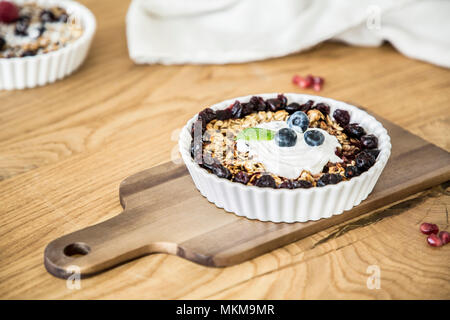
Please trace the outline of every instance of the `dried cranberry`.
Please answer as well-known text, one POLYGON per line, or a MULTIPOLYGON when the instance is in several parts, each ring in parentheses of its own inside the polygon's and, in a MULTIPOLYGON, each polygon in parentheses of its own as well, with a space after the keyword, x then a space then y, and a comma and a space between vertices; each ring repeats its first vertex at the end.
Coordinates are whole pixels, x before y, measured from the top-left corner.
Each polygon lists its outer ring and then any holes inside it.
POLYGON ((305 188, 305 189, 313 187, 313 185, 310 181, 304 180, 296 180, 294 181, 293 182, 293 188, 305 188))
POLYGON ((278 99, 274 98, 276 99, 268 99, 266 100, 266 104, 269 110, 273 112, 277 112, 276 111, 281 109, 282 103, 282 101, 278 99))
POLYGON ((318 103, 314 108, 321 112, 322 114, 326 116, 327 115, 330 113, 330 108, 327 104, 323 103, 318 103))
POLYGON ((3 39, 5 38, 0 37, 0 51, 2 51, 6 45, 6 40, 3 39))
POLYGON ((377 148, 378 144, 378 138, 372 134, 368 134, 370 135, 365 135, 361 137, 360 141, 362 146, 367 149, 372 149, 377 148))
POLYGON ((362 151, 364 152, 360 152, 355 158, 356 165, 359 171, 362 172, 366 171, 371 167, 373 166, 375 162, 375 158, 369 153, 362 151))
POLYGON ((240 171, 234 176, 233 181, 236 182, 244 184, 247 184, 249 181, 250 180, 250 176, 244 171, 240 171))
POLYGON ((219 177, 220 178, 230 179, 231 177, 231 173, 227 168, 220 164, 215 163, 215 164, 212 165, 212 173, 219 177))
POLYGON ((285 109, 287 105, 288 99, 283 95, 285 94, 279 94, 277 97, 278 100, 281 101, 281 107, 279 108, 284 109, 285 109))
POLYGON ((345 126, 344 131, 349 137, 358 139, 364 135, 366 134, 365 130, 360 126, 356 123, 352 123, 345 126))
POLYGON ((317 186, 320 187, 322 187, 331 184, 336 184, 341 181, 342 181, 342 176, 338 174, 332 174, 326 173, 322 175, 317 182, 317 186))
POLYGON ((359 171, 357 167, 355 166, 347 166, 345 169, 345 177, 347 178, 351 178, 359 175, 359 171))
POLYGON ((239 101, 235 101, 231 107, 231 111, 233 119, 234 118, 241 118, 242 116, 242 106, 240 102, 239 101))
POLYGON ((340 109, 336 109, 333 114, 333 117, 340 126, 344 127, 348 124, 350 120, 350 116, 348 112, 345 110, 340 109))
POLYGON ((266 104, 263 98, 258 96, 254 96, 250 99, 250 103, 254 105, 256 110, 259 111, 265 111, 266 109, 266 104))
POLYGON ((255 108, 255 106, 253 104, 249 103, 243 103, 242 106, 242 116, 246 116, 254 112, 255 108))
POLYGON ((202 120, 205 124, 205 125, 216 118, 216 112, 213 110, 209 108, 206 108, 200 112, 198 116, 198 119, 202 120))
POLYGON ((422 223, 420 226, 420 231, 424 234, 428 235, 433 234, 438 234, 439 230, 438 226, 436 224, 426 223, 422 223))
POLYGON ((441 231, 439 234, 439 237, 442 242, 443 246, 444 245, 450 242, 450 236, 449 232, 445 231, 441 231))
POLYGON ((262 175, 262 176, 257 179, 256 178, 255 186, 261 187, 265 187, 276 188, 276 183, 273 177, 269 175, 262 175))
POLYGON ((310 100, 309 99, 306 103, 301 105, 300 111, 307 113, 307 111, 309 111, 312 107, 314 103, 314 101, 310 100))
POLYGON ((439 247, 443 245, 442 240, 435 234, 431 234, 427 237, 427 241, 429 245, 435 247, 439 247))
POLYGON ((232 118, 232 113, 230 109, 227 109, 223 110, 217 110, 216 113, 216 118, 219 120, 223 120, 221 121, 227 120, 231 118, 232 118))
POLYGON ((300 111, 301 107, 299 104, 294 102, 295 103, 290 103, 290 104, 286 106, 285 110, 290 114, 292 114, 297 111, 300 111))
POLYGON ((286 180, 282 182, 278 187, 282 189, 293 189, 293 182, 290 180, 286 180))

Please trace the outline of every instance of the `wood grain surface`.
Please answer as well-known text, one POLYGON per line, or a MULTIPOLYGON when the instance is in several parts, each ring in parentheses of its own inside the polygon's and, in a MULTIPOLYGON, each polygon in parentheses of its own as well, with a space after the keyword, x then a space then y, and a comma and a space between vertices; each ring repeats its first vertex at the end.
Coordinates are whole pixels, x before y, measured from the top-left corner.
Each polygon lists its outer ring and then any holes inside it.
POLYGON ((94 275, 136 258, 155 253, 166 253, 173 254, 200 264, 213 267, 227 267, 247 260, 325 229, 405 198, 425 189, 450 180, 450 153, 420 138, 377 116, 389 133, 392 145, 392 153, 388 163, 374 189, 367 199, 351 210, 330 218, 304 223, 275 223, 252 220, 227 213, 207 201, 197 190, 184 164, 176 164, 168 162, 128 177, 120 185, 119 194, 123 212, 108 220, 53 240, 44 250, 44 261, 47 271, 60 278, 70 278, 73 274, 72 266, 76 264, 78 272, 83 278, 94 275))
POLYGON ((363 299, 450 298, 450 246, 431 248, 417 229, 422 220, 437 223, 441 229, 449 230, 448 211, 450 196, 448 183, 423 192, 412 199, 335 226, 241 264, 225 268, 208 268, 168 254, 154 254, 128 263, 92 278, 81 280, 81 289, 70 289, 65 280, 57 279, 46 272, 42 259, 45 245, 57 237, 112 218, 121 210, 117 192, 120 182, 128 176, 169 160, 176 151, 177 132, 191 116, 206 105, 232 97, 264 92, 308 92, 292 86, 291 75, 312 73, 326 77, 326 83, 321 95, 358 104, 450 152, 450 71, 404 57, 388 44, 378 48, 357 48, 329 42, 309 51, 283 58, 245 64, 221 66, 137 66, 130 61, 127 54, 124 23, 128 1, 110 0, 83 0, 98 18, 98 30, 89 57, 80 70, 70 77, 49 86, 24 91, 0 92, 0 298, 11 298, 114 298, 256 298, 281 299, 350 298, 363 299), (381 272, 381 288, 372 290, 367 287, 368 268, 377 265, 381 272))

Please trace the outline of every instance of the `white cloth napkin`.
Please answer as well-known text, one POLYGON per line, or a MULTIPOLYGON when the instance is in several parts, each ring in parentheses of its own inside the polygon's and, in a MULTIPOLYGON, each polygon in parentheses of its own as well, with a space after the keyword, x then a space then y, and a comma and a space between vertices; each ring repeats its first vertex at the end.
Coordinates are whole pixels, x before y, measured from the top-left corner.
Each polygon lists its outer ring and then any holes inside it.
POLYGON ((388 40, 402 53, 406 56, 449 68, 450 64, 450 0, 348 0, 344 1, 328 0, 133 0, 127 14, 127 38, 130 58, 137 63, 186 64, 220 64, 245 62, 282 56, 303 50, 329 39, 340 40, 352 45, 369 46, 379 46, 384 40, 388 40))

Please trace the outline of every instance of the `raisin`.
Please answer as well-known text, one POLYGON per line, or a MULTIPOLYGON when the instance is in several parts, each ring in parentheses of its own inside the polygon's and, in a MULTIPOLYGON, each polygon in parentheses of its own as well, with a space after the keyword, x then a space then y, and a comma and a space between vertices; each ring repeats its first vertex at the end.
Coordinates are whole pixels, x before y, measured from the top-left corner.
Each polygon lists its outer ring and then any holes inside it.
POLYGON ((285 110, 290 114, 292 114, 298 111, 300 111, 301 107, 299 104, 294 102, 295 103, 290 103, 290 104, 286 106, 285 110))
POLYGON ((244 116, 244 117, 254 112, 255 106, 253 104, 249 103, 243 103, 242 106, 242 116, 244 116))
POLYGON ((356 165, 359 170, 359 171, 363 172, 368 170, 368 169, 374 165, 375 161, 375 159, 372 154, 371 154, 367 152, 363 151, 359 153, 355 158, 356 165))
POLYGON ((249 181, 250 180, 250 176, 244 171, 240 171, 234 176, 233 181, 236 182, 241 183, 246 185, 249 181))
POLYGON ((268 99, 266 100, 266 104, 269 110, 270 111, 275 112, 281 109, 282 103, 282 101, 278 99, 274 98, 276 99, 268 99))
POLYGON ((361 146, 367 149, 374 149, 378 147, 378 138, 372 134, 368 134, 370 135, 365 135, 361 137, 361 146))
POLYGON ((313 185, 310 181, 304 180, 297 180, 293 181, 293 188, 309 188, 313 187, 313 185))
POLYGON ((349 113, 345 110, 340 109, 336 109, 333 114, 333 116, 336 121, 341 127, 345 127, 349 122, 350 121, 350 117, 349 113))
POLYGON ((345 177, 350 179, 351 178, 359 175, 359 171, 357 167, 355 166, 347 166, 345 169, 345 177))
POLYGON ((358 139, 362 137, 362 136, 366 134, 365 130, 362 127, 355 123, 352 123, 345 126, 344 131, 349 137, 358 139))
POLYGON ((325 116, 329 114, 330 112, 330 108, 327 104, 323 103, 319 103, 314 107, 319 111, 325 116))
POLYGON ((227 109, 223 110, 217 110, 216 113, 216 118, 219 120, 223 120, 221 121, 227 120, 231 118, 232 118, 232 113, 230 109, 227 109))
POLYGON ((306 103, 301 105, 300 111, 302 111, 306 113, 311 109, 314 103, 314 101, 312 100, 308 100, 306 103))
POLYGON ((240 102, 239 101, 236 101, 232 104, 231 108, 232 118, 241 118, 242 116, 242 106, 240 102))
POLYGON ((212 165, 212 173, 214 174, 220 178, 230 179, 231 178, 231 174, 229 170, 227 168, 220 164, 219 164, 216 163, 212 165))
POLYGON ((265 102, 263 98, 258 96, 254 96, 250 99, 250 103, 254 105, 256 110, 257 111, 265 111, 267 107, 265 102))
POLYGON ((342 176, 338 174, 332 174, 326 173, 322 175, 317 182, 317 186, 320 187, 322 187, 331 184, 336 184, 341 181, 342 181, 342 176))
POLYGON ((282 189, 293 189, 293 182, 290 180, 286 180, 282 182, 278 187, 282 189))
POLYGON ((257 179, 255 183, 256 186, 261 187, 265 187, 276 188, 276 183, 273 177, 269 175, 263 175, 257 179))
POLYGON ((205 124, 205 125, 216 118, 216 112, 213 110, 209 108, 206 108, 200 112, 198 116, 198 119, 201 119, 205 124))
POLYGON ((281 103, 280 109, 281 107, 281 109, 285 109, 287 105, 288 99, 283 95, 285 94, 279 94, 277 97, 277 98, 281 103))

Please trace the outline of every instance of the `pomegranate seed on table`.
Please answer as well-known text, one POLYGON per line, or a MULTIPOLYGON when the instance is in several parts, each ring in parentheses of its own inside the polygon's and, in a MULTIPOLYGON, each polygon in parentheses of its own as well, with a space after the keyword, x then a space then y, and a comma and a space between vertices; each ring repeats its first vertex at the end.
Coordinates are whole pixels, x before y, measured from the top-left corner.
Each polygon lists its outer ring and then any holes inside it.
POLYGON ((432 233, 427 237, 427 241, 429 245, 435 247, 439 247, 443 244, 441 240, 436 234, 432 233))
POLYGON ((314 83, 313 86, 313 90, 317 92, 320 91, 321 91, 322 87, 320 84, 316 83, 314 83))
POLYGON ((442 231, 439 233, 439 237, 442 242, 443 246, 444 245, 450 242, 450 233, 446 231, 442 231))
POLYGON ((296 85, 298 85, 300 81, 302 78, 302 77, 298 75, 294 75, 292 79, 292 83, 296 85))
POLYGON ((420 231, 424 234, 428 235, 433 234, 437 234, 439 231, 439 229, 437 225, 436 224, 426 223, 422 223, 420 226, 420 231))
POLYGON ((314 76, 313 79, 314 84, 317 84, 321 86, 324 84, 324 78, 318 76, 314 76))
POLYGON ((9 23, 16 21, 19 17, 19 10, 17 6, 13 3, 9 1, 1 1, 0 4, 0 22, 9 23))

